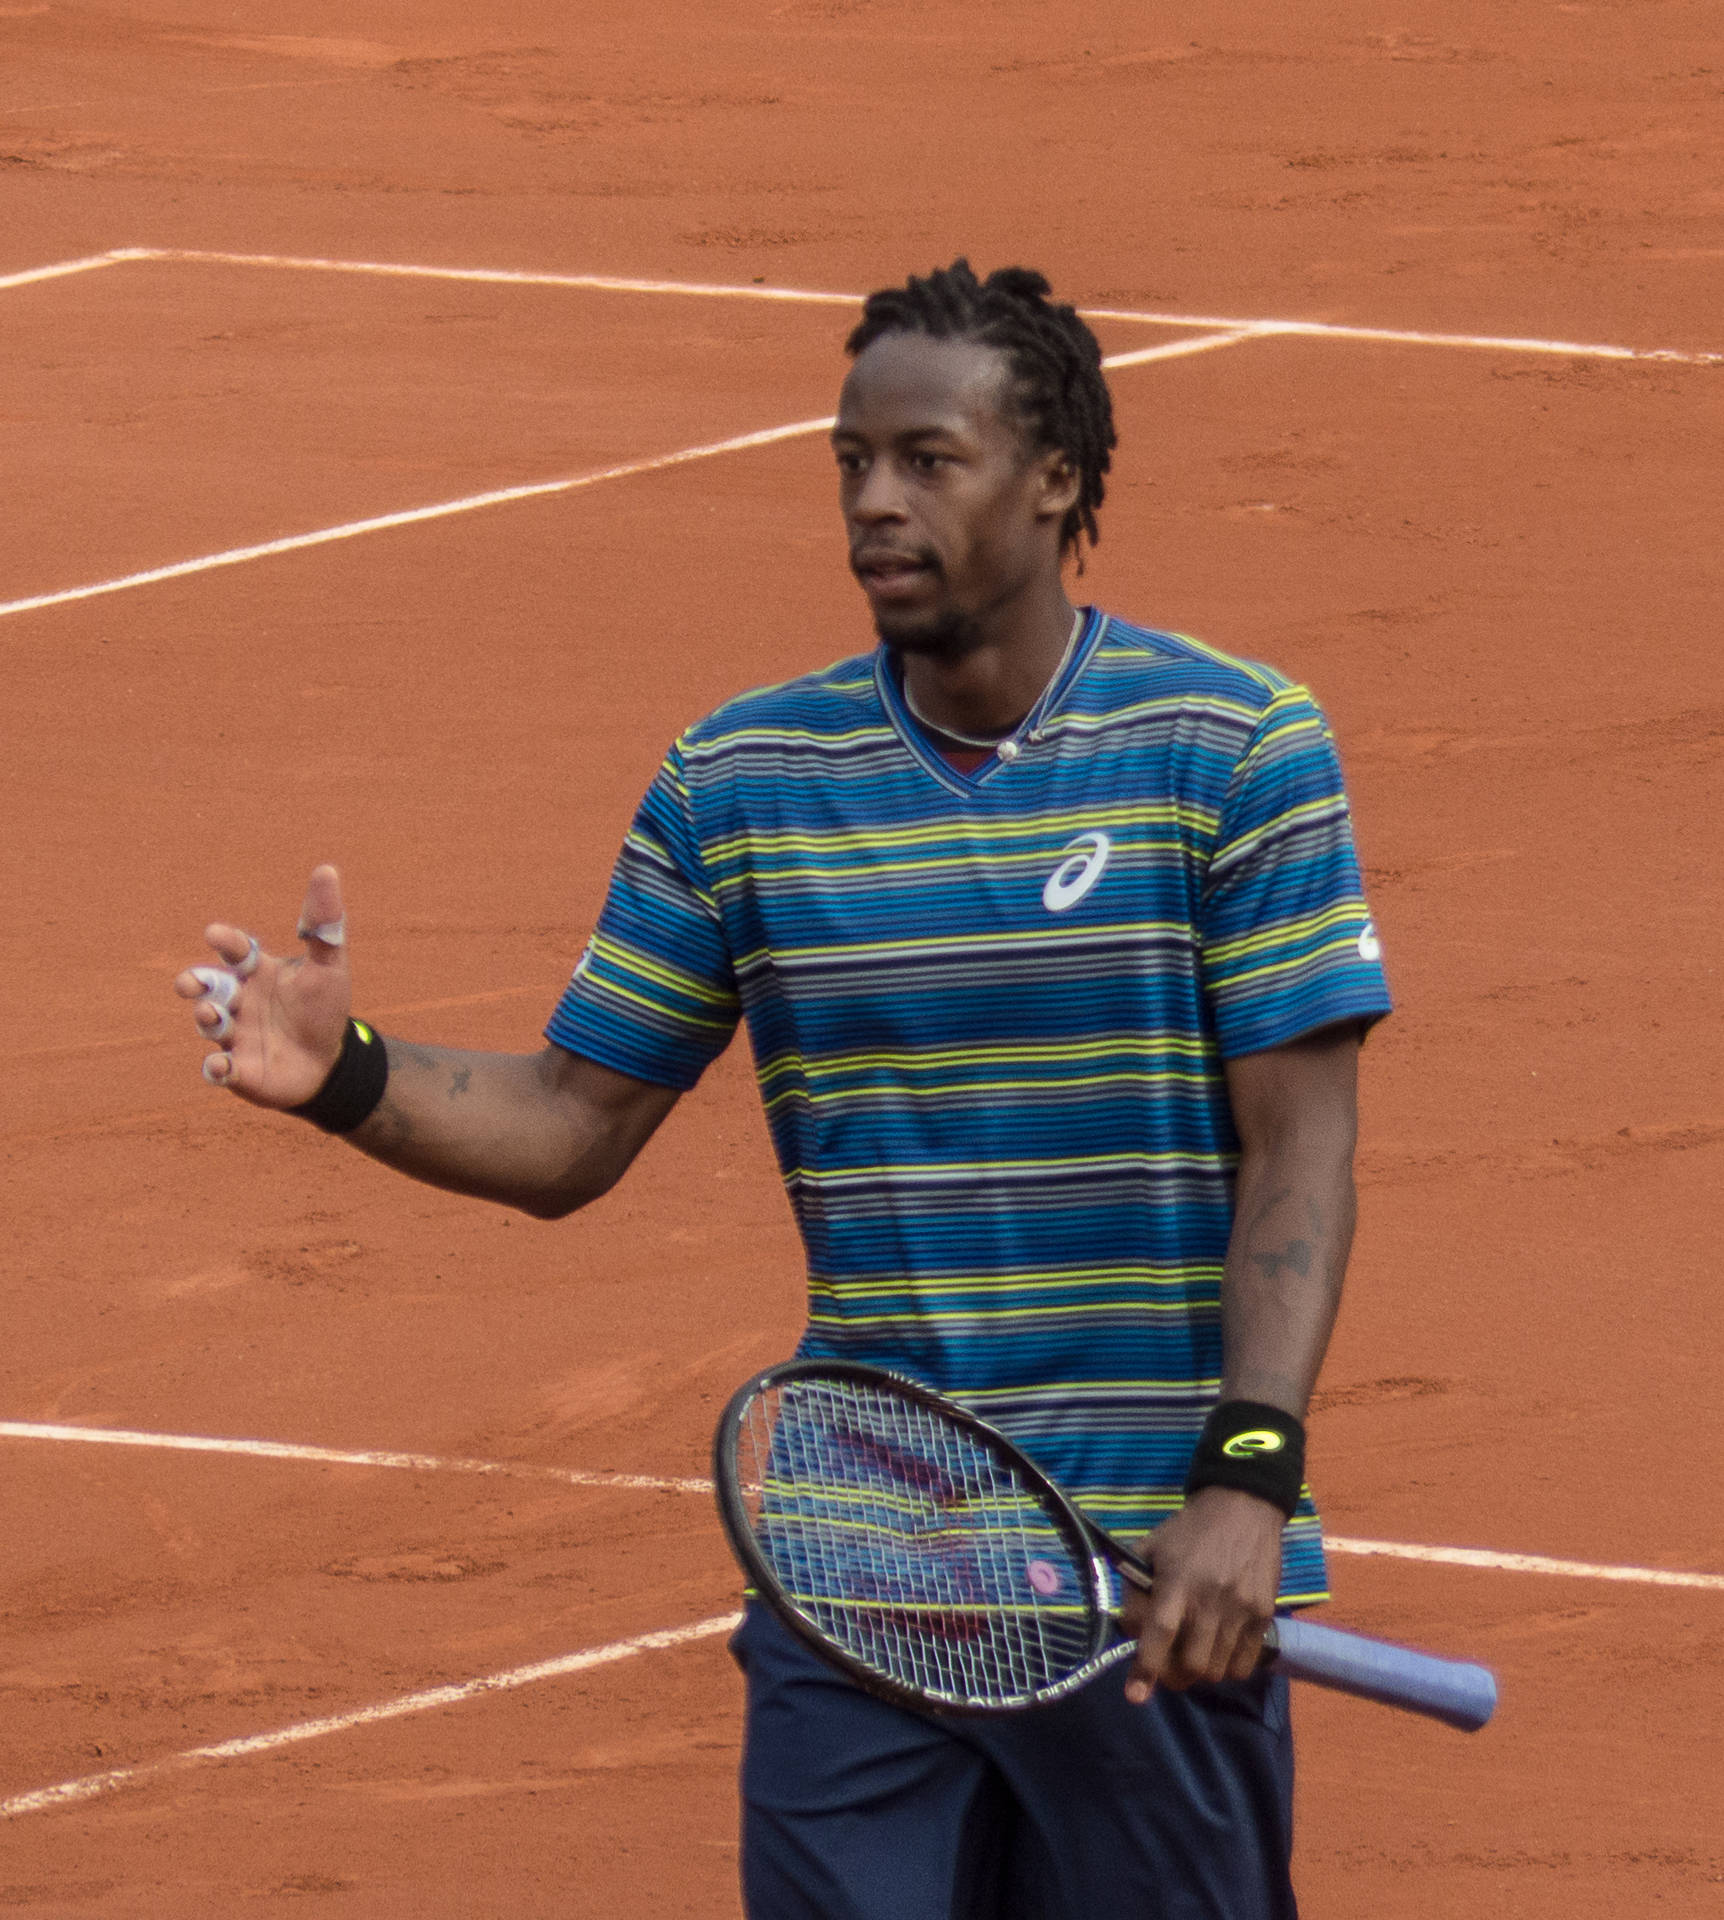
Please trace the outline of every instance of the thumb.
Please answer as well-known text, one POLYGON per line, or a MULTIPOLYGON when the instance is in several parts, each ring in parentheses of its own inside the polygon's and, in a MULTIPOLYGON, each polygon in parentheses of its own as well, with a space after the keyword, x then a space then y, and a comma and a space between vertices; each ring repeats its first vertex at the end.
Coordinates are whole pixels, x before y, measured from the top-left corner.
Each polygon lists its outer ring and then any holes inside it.
POLYGON ((339 961, 346 943, 345 919, 338 872, 332 865, 324 864, 313 869, 299 917, 296 935, 306 943, 308 958, 317 963, 333 964, 339 961))

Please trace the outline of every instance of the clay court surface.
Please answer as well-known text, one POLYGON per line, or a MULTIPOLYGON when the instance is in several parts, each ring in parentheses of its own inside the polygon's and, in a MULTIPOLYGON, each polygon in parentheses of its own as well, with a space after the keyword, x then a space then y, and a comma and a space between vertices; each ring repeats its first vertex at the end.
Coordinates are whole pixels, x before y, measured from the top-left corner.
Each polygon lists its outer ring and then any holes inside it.
POLYGON ((1082 597, 1275 663, 1309 681, 1336 721, 1399 1010, 1366 1050, 1361 1239, 1313 1430, 1317 1494, 1341 1538, 1594 1562, 1624 1579, 1337 1553, 1333 1619, 1495 1665, 1505 1705, 1478 1738, 1303 1692, 1301 1892, 1312 1920, 1724 1913, 1724 1583, 1652 1584, 1648 1573, 1721 1573, 1718 1255, 1724 1176, 1724 702, 1717 643, 1724 326, 1724 52, 1705 4, 1193 6, 837 0, 588 8, 127 0, 110 8, 0 4, 0 403, 4 432, 3 1288, 0 1908, 50 1916, 359 1915, 734 1916, 738 1687, 719 1628, 738 1586, 704 1496, 579 1477, 698 1478, 723 1397, 796 1339, 801 1267, 740 1043, 675 1115, 615 1196, 555 1228, 426 1191, 208 1088, 171 978, 217 913, 287 942, 307 870, 334 858, 349 887, 361 1008, 393 1032, 459 1044, 528 1049, 586 936, 628 814, 670 737, 726 694, 869 646, 818 432, 647 469, 642 463, 828 413, 847 306, 559 284, 581 276, 852 293, 952 258, 1039 264, 1080 305, 1162 317, 1097 322, 1110 354, 1239 335, 1115 373, 1122 446, 1082 597), (627 1655, 313 1738, 181 1764, 174 1757, 588 1651, 627 1655), (642 470, 73 599, 69 591, 357 521, 622 467, 642 470), (56 1440, 45 1426, 426 1456, 407 1466, 56 1440), (391 276, 208 255, 507 270, 528 281, 391 276), (1244 331, 1268 319, 1468 337, 1467 345, 1244 331))

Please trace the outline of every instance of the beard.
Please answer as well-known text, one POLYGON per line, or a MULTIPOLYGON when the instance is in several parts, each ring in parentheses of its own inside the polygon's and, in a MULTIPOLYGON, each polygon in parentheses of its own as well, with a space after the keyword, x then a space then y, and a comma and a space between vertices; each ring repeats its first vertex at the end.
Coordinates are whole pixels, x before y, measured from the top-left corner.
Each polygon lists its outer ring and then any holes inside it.
POLYGON ((982 642, 981 625, 974 615, 947 607, 931 615, 907 615, 900 620, 876 618, 876 633, 896 661, 912 655, 952 662, 963 658, 982 642))

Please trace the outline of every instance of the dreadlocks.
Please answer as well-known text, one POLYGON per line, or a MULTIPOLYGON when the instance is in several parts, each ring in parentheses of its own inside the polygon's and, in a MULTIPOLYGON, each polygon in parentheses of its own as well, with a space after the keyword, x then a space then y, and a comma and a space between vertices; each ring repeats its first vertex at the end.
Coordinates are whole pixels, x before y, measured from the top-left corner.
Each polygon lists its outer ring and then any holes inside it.
POLYGON ((1076 546, 1082 535, 1093 546, 1099 537, 1095 511, 1102 503, 1116 437, 1109 391, 1102 373, 1100 344, 1072 307, 1049 302, 1050 284, 1039 272, 1019 267, 999 269, 980 282, 966 259, 867 297, 861 321, 845 343, 853 358, 886 333, 918 332, 937 339, 965 339, 999 349, 1007 358, 1014 379, 1016 404, 1035 448, 1063 452, 1080 476, 1080 495, 1061 523, 1062 549, 1076 546))

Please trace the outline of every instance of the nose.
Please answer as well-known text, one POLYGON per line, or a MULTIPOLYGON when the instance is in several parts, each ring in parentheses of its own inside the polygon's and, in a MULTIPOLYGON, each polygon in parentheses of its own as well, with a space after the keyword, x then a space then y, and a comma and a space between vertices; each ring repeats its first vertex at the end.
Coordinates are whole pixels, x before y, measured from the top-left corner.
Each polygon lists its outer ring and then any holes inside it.
POLYGON ((891 460, 875 459, 854 482, 848 506, 848 517, 856 524, 870 526, 902 521, 907 517, 903 492, 891 460))

